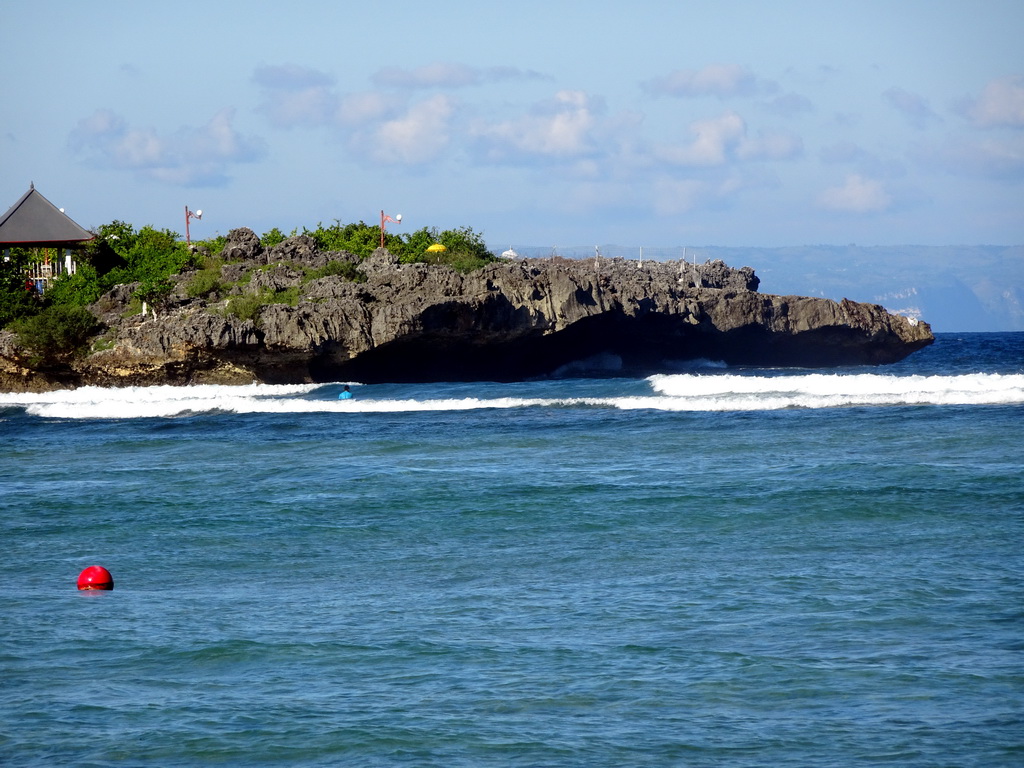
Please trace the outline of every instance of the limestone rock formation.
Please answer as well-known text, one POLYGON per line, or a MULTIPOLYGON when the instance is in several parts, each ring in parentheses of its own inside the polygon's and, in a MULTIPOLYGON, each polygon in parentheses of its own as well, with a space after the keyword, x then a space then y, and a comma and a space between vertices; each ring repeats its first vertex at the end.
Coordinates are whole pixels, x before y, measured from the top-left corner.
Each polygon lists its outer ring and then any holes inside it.
POLYGON ((221 288, 205 297, 188 298, 189 274, 178 277, 178 289, 156 316, 122 316, 131 292, 122 287, 106 296, 92 309, 107 326, 104 348, 50 367, 29 365, 9 333, 0 332, 0 389, 16 389, 93 384, 117 384, 359 381, 512 380, 549 375, 589 360, 635 375, 663 370, 680 361, 703 358, 739 365, 818 366, 891 363, 934 341, 928 324, 888 313, 879 305, 757 293, 758 279, 751 268, 731 268, 719 261, 696 265, 679 262, 637 262, 618 259, 499 261, 466 276, 444 266, 400 263, 384 249, 361 262, 352 254, 318 251, 310 237, 293 237, 267 252, 249 229, 231 232, 224 253, 232 262, 221 268, 221 288), (243 302, 263 307, 248 320, 236 309, 243 302), (322 269, 333 261, 349 267, 348 273, 322 269), (290 294, 286 303, 272 300, 290 294))

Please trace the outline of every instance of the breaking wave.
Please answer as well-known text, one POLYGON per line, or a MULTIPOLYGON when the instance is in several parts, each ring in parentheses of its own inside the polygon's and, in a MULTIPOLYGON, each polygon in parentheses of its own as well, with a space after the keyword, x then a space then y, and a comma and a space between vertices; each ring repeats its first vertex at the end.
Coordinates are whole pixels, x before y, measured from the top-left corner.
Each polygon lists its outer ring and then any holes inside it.
POLYGON ((801 374, 797 375, 659 374, 642 381, 621 379, 603 384, 599 395, 576 380, 515 385, 517 391, 527 396, 459 396, 468 385, 434 384, 426 398, 422 386, 354 387, 356 398, 338 401, 339 384, 218 386, 213 385, 110 388, 88 387, 44 393, 0 394, 0 417, 12 411, 50 419, 114 419, 167 418, 209 413, 317 413, 344 414, 536 408, 605 408, 627 410, 696 411, 755 411, 793 408, 814 409, 848 407, 981 405, 1024 404, 1024 374, 974 374, 947 376, 902 376, 871 374, 801 374))

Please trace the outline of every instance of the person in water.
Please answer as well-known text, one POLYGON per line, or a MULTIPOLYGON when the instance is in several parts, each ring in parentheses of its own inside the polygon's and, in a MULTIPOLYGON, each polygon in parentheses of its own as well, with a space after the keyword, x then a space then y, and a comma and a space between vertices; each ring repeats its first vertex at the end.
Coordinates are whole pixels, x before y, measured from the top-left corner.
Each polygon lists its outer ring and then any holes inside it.
POLYGON ((344 385, 343 390, 339 395, 339 399, 351 399, 353 396, 350 390, 349 385, 344 385))

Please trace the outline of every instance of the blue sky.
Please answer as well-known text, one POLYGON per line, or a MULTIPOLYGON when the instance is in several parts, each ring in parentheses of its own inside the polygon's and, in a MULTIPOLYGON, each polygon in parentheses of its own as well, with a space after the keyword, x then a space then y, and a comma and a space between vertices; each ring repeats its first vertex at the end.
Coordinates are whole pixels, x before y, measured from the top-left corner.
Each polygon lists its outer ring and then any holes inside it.
POLYGON ((175 2, 8 0, 0 33, 0 210, 15 201, 31 183, 85 227, 120 220, 184 231, 184 206, 205 211, 191 231, 197 239, 246 225, 260 233, 333 222, 376 221, 381 210, 405 216, 401 230, 473 226, 493 247, 604 244, 651 246, 777 246, 811 244, 1024 244, 1024 4, 1021 0, 802 2, 454 2, 175 2))

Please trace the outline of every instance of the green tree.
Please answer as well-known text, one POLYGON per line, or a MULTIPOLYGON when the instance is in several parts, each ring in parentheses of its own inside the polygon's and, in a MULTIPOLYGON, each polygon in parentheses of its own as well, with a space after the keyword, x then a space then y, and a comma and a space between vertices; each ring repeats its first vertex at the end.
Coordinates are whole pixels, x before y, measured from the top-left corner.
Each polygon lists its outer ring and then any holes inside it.
POLYGON ((484 263, 495 258, 487 249, 482 234, 476 232, 467 225, 453 230, 446 230, 440 233, 440 242, 451 252, 459 253, 463 256, 479 260, 484 263))
POLYGON ((362 283, 367 281, 367 277, 353 262, 334 260, 330 260, 321 268, 313 269, 306 273, 306 279, 307 281, 330 276, 341 276, 352 282, 362 283))
POLYGON ((91 242, 97 246, 104 245, 108 247, 124 259, 136 243, 137 236, 133 226, 120 220, 115 220, 109 224, 98 227, 97 238, 91 242))
MULTIPOLYGON (((336 221, 334 225, 325 228, 321 222, 315 230, 304 229, 303 233, 311 236, 321 250, 334 251, 346 251, 364 257, 369 256, 380 244, 380 226, 371 226, 362 221, 343 225, 336 221)), ((403 244, 402 237, 386 232, 386 243, 388 248, 402 249, 403 244)))
POLYGON ((439 231, 435 228, 424 228, 407 235, 405 252, 399 257, 402 262, 420 262, 446 264, 461 272, 469 272, 495 260, 495 256, 488 251, 482 236, 469 227, 463 227, 452 230, 439 231), (426 252, 428 248, 436 243, 443 245, 447 250, 439 253, 426 252))
POLYGON ((79 351, 91 335, 100 329, 95 317, 83 307, 60 305, 55 305, 46 308, 37 314, 30 317, 23 317, 11 324, 11 328, 15 331, 20 345, 32 351, 44 359, 52 359, 79 351))
POLYGON ((88 263, 81 263, 74 274, 65 273, 59 276, 51 283, 46 292, 45 299, 49 304, 61 304, 71 306, 86 306, 98 300, 105 290, 95 267, 88 263))
POLYGON ((418 261, 422 255, 426 253, 426 249, 439 241, 440 234, 436 228, 430 228, 424 227, 405 236, 405 243, 406 247, 402 259, 404 261, 418 261))
POLYGON ((34 293, 26 289, 25 265, 26 261, 24 249, 12 249, 6 260, 0 260, 0 328, 3 328, 18 318, 32 315, 42 308, 34 293))
POLYGON ((226 245, 228 236, 219 234, 214 237, 194 243, 195 245, 204 247, 210 256, 218 256, 226 245))
MULTIPOLYGON (((199 266, 202 257, 188 248, 180 239, 179 234, 167 229, 156 229, 148 224, 137 231, 131 225, 118 219, 97 229, 97 237, 86 246, 83 260, 95 267, 96 283, 101 293, 117 284, 146 283, 146 290, 160 292, 160 284, 186 268, 199 266)), ((223 243, 214 238, 209 247, 222 247, 223 243)), ((60 303, 68 303, 65 297, 60 295, 60 303)), ((88 271, 84 277, 92 277, 88 271)), ((84 284, 85 288, 91 289, 90 285, 84 284)))
POLYGON ((132 293, 133 297, 152 306, 154 310, 163 306, 167 298, 173 289, 173 285, 169 279, 165 278, 159 278, 147 277, 140 282, 139 287, 132 293))
POLYGON ((189 281, 186 287, 186 291, 187 295, 193 298, 206 296, 215 291, 220 291, 223 286, 221 280, 221 272, 220 265, 216 263, 215 264, 197 272, 189 281))
POLYGON ((270 249, 284 241, 287 237, 276 227, 263 234, 260 240, 264 248, 270 249))
MULTIPOLYGON (((186 269, 202 267, 203 257, 186 246, 177 233, 147 225, 138 230, 124 221, 115 220, 98 228, 96 238, 85 245, 80 255, 76 274, 62 276, 54 280, 42 301, 25 288, 24 270, 27 263, 38 255, 26 249, 11 249, 10 260, 0 263, 0 327, 8 326, 18 318, 30 317, 49 307, 80 307, 93 303, 114 285, 139 283, 133 297, 159 308, 173 289, 172 277, 186 269)), ((464 273, 476 269, 496 258, 487 249, 482 236, 469 227, 440 231, 436 228, 425 227, 408 234, 385 232, 385 247, 403 262, 423 262, 446 264, 464 273), (448 249, 441 254, 428 253, 427 249, 436 242, 448 249)), ((380 227, 362 221, 346 224, 336 220, 330 225, 318 224, 315 230, 303 229, 323 251, 345 251, 365 259, 380 245, 380 227)), ((205 271, 193 276, 187 288, 190 296, 202 296, 221 289, 218 263, 211 262, 205 271)), ((337 273, 359 283, 367 278, 355 264, 340 260, 307 274, 308 279, 337 273)), ((268 249, 287 238, 275 227, 263 235, 261 241, 268 249)), ((207 242, 214 252, 220 252, 226 238, 219 237, 207 242)), ((264 297, 263 303, 276 301, 276 297, 264 297)))
POLYGON ((125 256, 129 271, 133 279, 142 282, 157 282, 178 273, 188 266, 198 266, 200 260, 197 254, 190 252, 186 245, 178 240, 178 234, 166 229, 160 231, 148 225, 139 230, 125 256))

